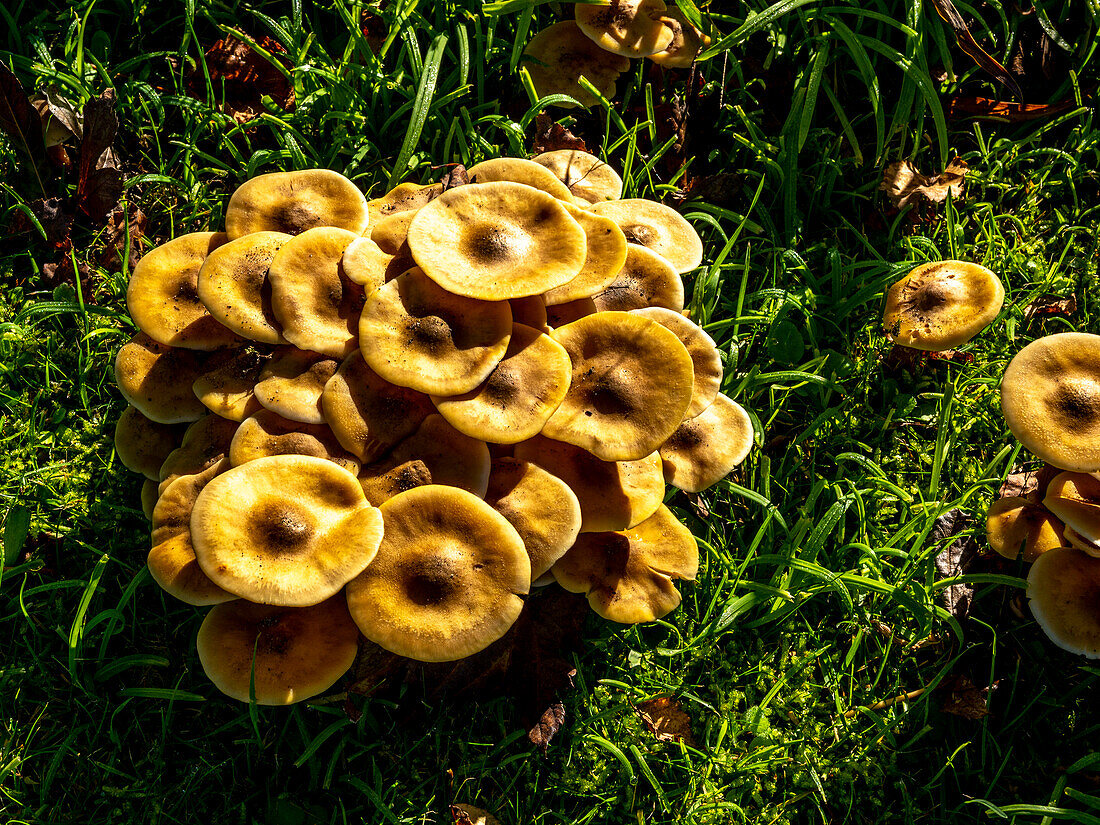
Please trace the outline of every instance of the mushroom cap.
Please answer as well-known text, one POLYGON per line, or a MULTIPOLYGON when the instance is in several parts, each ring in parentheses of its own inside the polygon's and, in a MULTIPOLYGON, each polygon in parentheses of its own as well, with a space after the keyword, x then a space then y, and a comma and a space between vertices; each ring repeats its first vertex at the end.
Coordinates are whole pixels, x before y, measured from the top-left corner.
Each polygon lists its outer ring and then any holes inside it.
MULTIPOLYGON (((463 185, 447 191, 417 212, 409 228, 408 245, 417 264, 430 279, 454 294, 491 302, 539 294, 572 280, 581 270, 586 258, 585 232, 557 198, 523 183, 496 181, 487 183, 463 185)), ((532 164, 560 185, 545 168, 532 164)))
POLYGON ((355 476, 331 461, 310 456, 282 455, 255 459, 217 476, 205 487, 195 503, 191 521, 192 540, 201 569, 219 586, 252 602, 300 607, 316 604, 335 594, 373 560, 382 532, 381 514, 369 505, 355 476))
POLYGON ((690 354, 674 333, 647 318, 623 312, 600 312, 554 330, 551 336, 569 352, 573 373, 568 393, 542 430, 547 437, 579 445, 605 461, 639 459, 653 452, 675 432, 690 404, 693 388, 693 369, 690 354))
POLYGON ((625 235, 615 222, 608 218, 595 215, 589 211, 569 204, 565 204, 567 210, 583 229, 586 237, 586 257, 583 265, 576 277, 562 285, 546 291, 543 296, 547 305, 561 304, 594 296, 610 286, 627 262, 628 246, 625 235))
MULTIPOLYGON (((568 20, 551 25, 537 32, 524 49, 520 64, 527 68, 537 93, 541 97, 563 93, 573 98, 584 108, 593 107, 601 101, 578 84, 578 79, 584 75, 605 98, 614 98, 617 78, 630 67, 629 59, 611 53, 601 48, 584 34, 574 21, 568 20)), ((574 108, 573 104, 558 103, 561 108, 574 108)))
POLYGON ((1100 545, 1095 544, 1087 541, 1070 527, 1066 526, 1063 533, 1063 537, 1070 547, 1080 550, 1090 556, 1096 558, 1100 558, 1100 545))
POLYGON ((158 343, 168 346, 207 351, 242 344, 240 337, 212 316, 200 298, 198 290, 198 273, 207 257, 227 240, 225 233, 200 232, 181 235, 152 250, 142 257, 132 272, 127 291, 127 304, 130 315, 140 329, 158 343))
POLYGON ((647 56, 654 62, 669 68, 688 68, 694 63, 699 52, 711 42, 710 37, 705 35, 690 22, 678 7, 674 6, 667 9, 664 23, 673 30, 672 42, 663 50, 647 56))
POLYGON ((407 256, 409 252, 407 242, 409 226, 419 211, 410 209, 398 212, 386 217, 381 218, 371 229, 370 238, 383 253, 393 256, 407 256))
POLYGON ((381 507, 386 532, 375 561, 347 586, 348 606, 363 635, 393 653, 422 661, 452 661, 474 654, 503 636, 519 616, 530 582, 530 562, 519 534, 506 519, 478 497, 457 488, 433 485, 413 489, 388 499, 381 507))
POLYGON ((547 323, 552 328, 562 327, 579 319, 587 316, 596 314, 598 311, 592 298, 588 297, 583 297, 564 303, 547 305, 547 323))
POLYGON ((511 309, 513 322, 527 326, 545 332, 549 331, 547 323, 547 308, 542 296, 535 295, 522 298, 510 299, 509 304, 511 309))
POLYGON ((649 307, 632 311, 637 314, 655 321, 673 332, 686 347, 692 359, 694 377, 692 399, 684 418, 694 418, 712 404, 718 393, 722 382, 723 370, 721 356, 713 339, 698 325, 682 314, 663 307, 649 307))
POLYGON ((1032 563, 1041 554, 1054 548, 1064 546, 1062 538, 1065 525, 1045 508, 1022 497, 1006 497, 993 502, 987 514, 986 528, 989 545, 1000 555, 1010 560, 1022 557, 1023 562, 1032 563))
POLYGON ((324 424, 325 420, 321 405, 321 396, 326 385, 338 369, 339 361, 322 354, 303 350, 289 346, 275 351, 271 358, 263 367, 254 388, 255 395, 261 405, 287 419, 310 424, 324 424))
POLYGON ((515 458, 536 464, 565 482, 577 496, 582 514, 581 532, 620 530, 635 526, 651 516, 661 504, 664 496, 665 484, 660 456, 655 452, 638 460, 610 462, 602 461, 583 448, 540 436, 515 446, 515 458))
POLYGON ((408 268, 403 261, 398 261, 395 267, 395 256, 385 253, 370 237, 360 237, 352 241, 345 250, 341 262, 342 273, 354 283, 364 288, 364 297, 369 297, 371 293, 385 283, 395 278, 408 268))
POLYGON ((608 620, 628 624, 652 621, 669 613, 680 604, 681 598, 673 582, 677 579, 694 580, 698 567, 698 547, 693 534, 662 504, 651 517, 634 527, 623 531, 587 533, 580 535, 572 548, 553 566, 552 571, 559 584, 570 592, 586 593, 590 605, 595 612, 608 620))
POLYGON ((621 198, 623 189, 623 181, 614 168, 588 152, 572 149, 561 149, 542 153, 532 158, 533 162, 546 167, 566 186, 576 202, 588 205, 608 200, 617 200, 621 198))
POLYGON ((245 419, 238 428, 229 447, 229 459, 234 466, 266 456, 283 455, 304 455, 327 459, 336 463, 353 474, 358 474, 362 464, 358 459, 343 449, 329 427, 323 424, 310 424, 289 420, 265 408, 245 419))
POLYGON ((225 215, 226 233, 231 240, 258 231, 274 231, 297 235, 318 227, 339 227, 361 236, 368 226, 368 213, 365 197, 351 181, 339 173, 324 168, 295 171, 268 173, 251 178, 238 187, 230 198, 225 215))
POLYGON ((1036 456, 1061 469, 1078 472, 1100 471, 1100 334, 1067 332, 1046 336, 1026 345, 1009 363, 1001 382, 1001 405, 1008 427, 1016 438, 1036 456))
POLYGON ((1058 647, 1091 659, 1100 658, 1100 559, 1091 557, 1074 548, 1054 548, 1039 556, 1029 570, 1027 593, 1033 615, 1045 633, 1058 647))
POLYGON ((358 236, 347 230, 328 226, 308 230, 284 243, 277 253, 269 268, 273 310, 283 329, 283 338, 300 349, 314 351, 335 358, 342 358, 357 347, 356 337, 360 314, 365 298, 363 288, 343 275, 341 263, 345 250, 358 236))
POLYGON ((192 383, 203 373, 203 358, 195 351, 162 345, 143 333, 139 333, 120 349, 115 358, 114 373, 116 384, 123 397, 149 419, 162 424, 173 424, 194 421, 205 413, 206 409, 192 391, 192 383))
POLYGON ((549 336, 531 327, 514 323, 509 344, 504 356, 484 382, 470 392, 454 396, 430 396, 436 408, 453 427, 471 437, 494 443, 515 443, 536 436, 564 398, 569 386, 572 369, 569 356, 565 349, 549 336))
POLYGON ((1058 475, 1048 485, 1043 503, 1046 508, 1086 541, 1095 544, 1100 542, 1100 480, 1087 473, 1064 472, 1058 475))
POLYGON ((703 248, 701 239, 692 225, 675 210, 662 204, 642 198, 599 202, 591 207, 592 212, 612 219, 619 225, 629 242, 646 247, 666 259, 679 275, 685 273, 699 266, 702 259, 703 248))
POLYGON ((261 405, 254 395, 254 387, 263 367, 270 357, 270 352, 250 346, 216 353, 204 364, 203 373, 193 382, 192 389, 203 405, 218 415, 238 422, 260 409, 261 405))
POLYGON ((528 159, 501 157, 480 162, 467 170, 470 182, 480 184, 498 181, 505 181, 524 184, 543 191, 560 201, 572 203, 574 199, 567 186, 545 167, 528 159))
POLYGON ((181 442, 184 428, 178 424, 161 424, 146 417, 136 407, 129 405, 119 418, 114 431, 114 443, 116 454, 123 465, 132 471, 142 474, 151 480, 157 480, 160 468, 166 458, 181 442))
POLYGON ((426 184, 418 184, 410 182, 406 182, 398 185, 379 198, 371 199, 368 203, 371 227, 383 218, 405 211, 417 210, 442 193, 443 187, 441 183, 426 184))
POLYGON ((913 269, 889 289, 882 322, 890 339, 903 346, 926 351, 943 351, 962 345, 975 336, 995 319, 1003 304, 1004 290, 1000 280, 993 272, 977 264, 953 260, 928 263, 913 269))
POLYGON ((711 486, 724 477, 747 456, 753 444, 754 434, 752 423, 748 413, 738 404, 722 394, 718 394, 712 404, 698 416, 684 420, 659 450, 663 464, 665 480, 677 488, 690 492, 699 492, 711 486))
POLYGON ((627 311, 649 307, 661 307, 679 312, 683 310, 685 300, 683 283, 679 275, 668 261, 648 248, 628 242, 625 262, 611 283, 601 292, 592 296, 598 311, 627 311))
POLYGON ((279 249, 292 236, 279 232, 256 232, 218 246, 204 260, 197 276, 197 294, 212 317, 234 333, 246 339, 271 345, 286 344, 271 304, 271 290, 267 275, 271 263, 279 249))
POLYGON ((501 825, 500 821, 486 811, 477 807, 463 803, 457 802, 450 806, 450 812, 454 825, 466 825, 466 820, 471 825, 501 825))
POLYGON ((170 453, 161 466, 159 473, 162 490, 178 476, 199 473, 221 460, 227 457, 232 439, 239 425, 237 422, 208 413, 190 425, 184 433, 180 447, 170 453))
POLYGON ((484 381, 503 357, 511 334, 511 310, 507 301, 483 301, 450 293, 418 269, 412 269, 374 292, 364 308, 360 324, 361 351, 370 368, 389 382, 425 393, 453 395, 469 392, 484 381))
POLYGON ((142 512, 148 520, 151 520, 154 508, 159 494, 157 481, 146 478, 143 484, 140 492, 142 512))
POLYGON ((229 462, 223 458, 197 473, 178 476, 165 486, 160 492, 152 513, 150 536, 153 546, 178 535, 190 533, 190 522, 195 501, 202 490, 213 478, 229 469, 229 462))
POLYGON ((508 520, 520 535, 531 562, 531 575, 533 580, 547 573, 551 567, 576 541, 582 520, 580 504, 577 497, 565 482, 533 463, 513 458, 500 458, 492 462, 485 501, 508 520))
POLYGON ((434 413, 435 409, 428 395, 388 382, 372 370, 357 350, 344 359, 336 373, 326 384, 321 400, 325 419, 339 442, 344 448, 365 462, 372 462, 400 441, 413 433, 425 418, 434 413))
POLYGON ((288 705, 310 698, 328 689, 350 669, 358 650, 358 630, 349 613, 343 595, 337 595, 316 605, 297 608, 255 604, 241 600, 215 606, 204 619, 197 636, 198 656, 207 676, 223 694, 243 702, 249 702, 253 683, 256 703, 260 705, 288 705))
POLYGON ((575 5, 575 15, 578 27, 601 48, 615 54, 630 58, 638 58, 664 51, 672 43, 674 31, 663 22, 667 7, 662 0, 605 0, 601 4, 588 5, 579 3, 575 5))

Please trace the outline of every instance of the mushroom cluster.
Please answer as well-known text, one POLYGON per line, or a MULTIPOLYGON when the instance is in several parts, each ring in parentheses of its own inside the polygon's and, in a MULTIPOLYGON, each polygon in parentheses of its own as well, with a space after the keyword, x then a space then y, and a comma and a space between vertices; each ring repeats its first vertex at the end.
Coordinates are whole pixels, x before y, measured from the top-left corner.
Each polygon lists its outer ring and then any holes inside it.
POLYGON ((294 703, 327 689, 351 666, 360 634, 389 651, 422 661, 453 661, 473 654, 500 638, 517 619, 532 585, 554 582, 584 594, 599 615, 628 624, 666 615, 681 602, 674 580, 695 578, 699 553, 692 534, 663 503, 666 483, 694 493, 714 484, 746 457, 754 438, 748 413, 720 392, 723 363, 712 339, 685 315, 682 275, 700 265, 701 238, 677 211, 645 199, 623 199, 620 176, 592 155, 568 151, 481 163, 468 170, 471 183, 456 186, 403 184, 370 202, 343 175, 323 170, 267 174, 245 182, 229 199, 224 231, 184 234, 147 253, 135 268, 126 300, 140 332, 118 352, 114 373, 129 405, 114 434, 120 461, 147 478, 141 500, 153 523, 148 569, 167 594, 210 609, 198 634, 198 656, 214 684, 230 697, 266 704, 294 703))

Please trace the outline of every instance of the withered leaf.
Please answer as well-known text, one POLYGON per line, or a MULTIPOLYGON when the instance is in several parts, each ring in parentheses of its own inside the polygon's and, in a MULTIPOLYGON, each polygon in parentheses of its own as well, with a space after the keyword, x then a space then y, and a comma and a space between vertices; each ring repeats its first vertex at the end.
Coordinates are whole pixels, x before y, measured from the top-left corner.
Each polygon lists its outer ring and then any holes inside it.
POLYGON ((385 41, 388 34, 388 27, 383 17, 370 10, 364 10, 360 18, 360 30, 372 52, 377 55, 385 41))
MULTIPOLYGON (((28 205, 46 234, 46 242, 56 250, 71 248, 70 234, 74 217, 66 207, 65 199, 61 197, 52 197, 33 200, 28 205)), ((17 212, 12 225, 12 232, 17 233, 37 231, 32 222, 23 212, 17 212)))
POLYGON ((528 732, 528 739, 545 754, 551 740, 559 732, 565 721, 566 715, 564 704, 559 701, 555 701, 545 710, 539 720, 528 732))
POLYGON ((692 199, 697 199, 723 206, 731 206, 740 194, 744 179, 742 175, 732 172, 719 172, 715 174, 691 177, 687 179, 686 185, 673 196, 674 200, 680 202, 692 199))
POLYGON ((83 116, 72 103, 51 86, 37 92, 30 101, 39 114, 44 141, 48 149, 70 139, 80 140, 83 132, 83 116))
POLYGON ((94 220, 102 220, 117 204, 123 190, 123 177, 112 145, 118 130, 118 119, 115 110, 115 95, 113 89, 106 89, 99 98, 94 98, 85 104, 83 112, 83 136, 80 147, 79 175, 77 189, 77 207, 94 220))
MULTIPOLYGON (((217 41, 206 51, 204 58, 215 96, 219 102, 219 110, 229 115, 240 125, 257 117, 265 110, 262 99, 266 95, 281 109, 289 111, 295 107, 295 95, 293 87, 284 73, 245 40, 231 35, 217 41)), ((192 97, 205 100, 206 94, 205 78, 201 72, 195 72, 188 78, 188 90, 192 97)), ((258 47, 280 61, 286 52, 282 45, 267 36, 255 40, 258 47)))
POLYGON ((1024 317, 1029 320, 1038 317, 1052 316, 1056 315, 1069 316, 1077 311, 1077 302, 1076 295, 1062 296, 1048 293, 1039 296, 1024 309, 1024 317))
POLYGON ((943 361, 951 363, 966 364, 971 364, 974 360, 974 356, 970 353, 952 349, 953 350, 933 351, 927 353, 927 358, 934 361, 943 361))
POLYGON ((532 151, 537 154, 564 149, 586 152, 586 145, 584 140, 576 136, 565 127, 555 121, 548 115, 541 114, 536 117, 536 132, 532 142, 532 151))
POLYGON ((125 271, 131 272, 141 256, 141 249, 146 223, 146 218, 143 212, 132 204, 127 210, 118 205, 107 215, 104 252, 101 258, 101 264, 105 269, 122 271, 124 259, 126 264, 125 271))
POLYGON ((456 164, 446 172, 440 180, 444 191, 463 185, 470 184, 470 179, 466 167, 461 164, 456 164))
POLYGON ((988 695, 999 687, 1000 679, 987 687, 979 688, 968 675, 959 674, 949 678, 940 688, 948 694, 942 706, 943 711, 972 721, 977 720, 989 715, 988 702, 988 695))
POLYGON ((955 158, 941 174, 933 177, 922 174, 910 160, 903 160, 889 164, 884 171, 883 178, 879 188, 884 191, 894 207, 900 210, 915 199, 935 204, 942 203, 949 193, 954 200, 962 196, 968 165, 959 158, 955 158))
POLYGON ((677 701, 670 697, 657 697, 638 703, 634 708, 651 734, 660 741, 681 741, 691 746, 695 744, 692 734, 690 718, 677 701))
POLYGON ((948 102, 947 117, 954 120, 965 118, 985 118, 1016 123, 1052 117, 1074 108, 1076 104, 1071 100, 1050 104, 1031 104, 989 99, 985 97, 956 95, 948 102))
POLYGON ((59 262, 43 265, 42 270, 44 286, 51 289, 65 283, 76 286, 76 279, 79 275, 81 292, 86 296, 91 295, 93 290, 92 275, 92 270, 85 262, 78 260, 74 269, 72 254, 65 254, 59 262))
POLYGON ((1015 470, 1009 474, 997 493, 997 498, 1016 497, 1030 497, 1034 493, 1037 501, 1042 498, 1051 480, 1062 471, 1046 463, 1038 467, 1027 470, 1015 470))
MULTIPOLYGON (((954 508, 937 517, 929 536, 929 545, 942 547, 935 557, 935 568, 940 578, 951 578, 963 575, 968 572, 980 553, 979 545, 971 535, 961 535, 970 528, 970 519, 958 508, 954 508), (953 539, 944 546, 948 539, 953 539)), ((942 590, 942 598, 948 611, 960 622, 968 614, 974 594, 974 586, 964 583, 955 583, 942 590)))
POLYGON ((1023 100, 1024 96, 1018 84, 1005 68, 976 42, 963 17, 950 0, 932 0, 932 5, 943 20, 949 24, 954 31, 959 48, 972 59, 981 68, 1009 89, 1018 100, 1023 100))
POLYGON ((41 121, 38 113, 31 103, 18 78, 7 66, 0 62, 0 129, 7 134, 15 148, 27 156, 36 169, 46 158, 46 148, 42 136, 41 121))

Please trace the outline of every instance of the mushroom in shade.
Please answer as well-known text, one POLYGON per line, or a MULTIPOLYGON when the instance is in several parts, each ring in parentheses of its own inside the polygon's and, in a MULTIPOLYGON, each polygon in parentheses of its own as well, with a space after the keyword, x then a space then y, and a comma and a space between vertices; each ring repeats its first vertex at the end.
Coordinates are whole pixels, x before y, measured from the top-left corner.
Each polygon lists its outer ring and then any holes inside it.
POLYGON ((322 458, 333 461, 353 474, 357 474, 361 467, 360 461, 342 448, 329 427, 323 424, 307 424, 286 419, 265 408, 242 421, 235 434, 229 448, 229 459, 234 466, 262 457, 276 455, 304 455, 322 458))
POLYGON ((711 43, 711 39, 689 22, 681 10, 675 6, 666 10, 665 24, 674 30, 672 40, 664 50, 648 55, 649 60, 669 68, 688 68, 693 64, 700 51, 711 43))
POLYGON ((260 409, 261 405, 254 393, 254 388, 262 369, 270 357, 270 350, 250 346, 213 354, 204 365, 202 374, 194 381, 192 388, 195 395, 208 409, 218 415, 238 422, 260 409))
POLYGON ((195 421, 207 411, 192 391, 192 384, 202 374, 204 360, 201 354, 195 351, 162 345, 143 333, 138 333, 130 342, 120 348, 114 363, 114 374, 117 387, 124 398, 150 420, 163 424, 174 424, 195 421))
POLYGON ((603 291, 592 296, 598 311, 627 311, 650 307, 662 307, 678 312, 683 311, 685 300, 683 283, 679 275, 663 257, 642 246, 628 242, 626 258, 622 267, 613 280, 603 291))
POLYGON ((1039 556, 1029 570, 1027 594, 1034 617, 1047 636, 1060 648, 1093 659, 1100 658, 1100 558, 1094 558, 1074 548, 1053 548, 1039 556))
POLYGON ((158 479, 159 470, 165 459, 181 442, 184 431, 183 424, 161 424, 146 417, 136 407, 129 405, 119 418, 114 433, 114 446, 119 459, 124 466, 153 480, 158 479))
POLYGON ((602 49, 629 58, 638 58, 665 51, 675 38, 673 29, 665 24, 667 7, 663 0, 603 0, 595 4, 575 4, 575 16, 579 29, 602 49))
POLYGON ((1065 472, 1055 477, 1047 487, 1043 505, 1069 527, 1085 542, 1092 544, 1100 543, 1100 482, 1090 474, 1065 472))
MULTIPOLYGON (((630 66, 629 59, 602 49, 582 32, 574 20, 554 24, 536 33, 524 50, 521 63, 528 71, 537 94, 541 97, 560 94, 568 95, 585 108, 595 106, 600 102, 599 98, 580 85, 578 81, 583 75, 606 99, 614 98, 616 81, 630 66)), ((575 108, 573 103, 556 103, 561 108, 575 108)))
POLYGON ((276 350, 260 372, 254 388, 255 397, 262 406, 288 419, 309 424, 324 424, 325 420, 321 405, 321 396, 326 385, 338 369, 339 361, 319 353, 302 350, 295 347, 285 347, 276 350))
POLYGON ((1021 497, 1007 497, 995 501, 988 510, 986 526, 988 543, 996 552, 1007 559, 1014 560, 1020 557, 1026 563, 1034 562, 1038 556, 1051 549, 1064 546, 1063 535, 1065 525, 1044 507, 1021 497))
POLYGON ((993 272, 977 264, 953 260, 928 263, 913 269, 889 289, 882 323, 890 339, 902 346, 925 351, 945 351, 966 343, 992 322, 1000 311, 1004 301, 1004 290, 1000 280, 993 272))
POLYGON ((191 424, 184 433, 181 445, 167 456, 159 471, 160 485, 162 490, 177 477, 199 473, 227 457, 231 441, 239 425, 237 422, 209 413, 191 424))
POLYGON ((274 231, 296 235, 318 227, 339 227, 361 236, 369 224, 366 199, 353 182, 336 172, 323 168, 297 171, 268 173, 251 178, 236 189, 230 199, 225 216, 226 232, 230 240, 261 231, 274 231))

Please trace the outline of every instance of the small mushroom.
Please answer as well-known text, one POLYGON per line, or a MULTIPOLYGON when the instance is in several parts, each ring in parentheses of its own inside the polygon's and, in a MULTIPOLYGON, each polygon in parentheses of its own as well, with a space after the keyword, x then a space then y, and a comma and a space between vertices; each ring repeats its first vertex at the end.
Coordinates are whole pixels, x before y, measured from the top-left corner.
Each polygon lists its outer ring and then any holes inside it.
POLYGON ((547 306, 547 324, 552 328, 562 327, 584 317, 596 314, 598 311, 592 298, 588 297, 583 297, 567 302, 547 306))
POLYGON ((442 184, 438 183, 424 185, 407 182, 398 185, 381 197, 368 201, 368 208, 370 216, 370 226, 374 226, 379 221, 386 217, 405 211, 416 211, 443 192, 442 184))
POLYGON ((663 50, 647 56, 652 61, 668 68, 689 68, 694 62, 701 50, 710 44, 711 39, 690 23, 680 9, 676 6, 667 9, 664 23, 672 29, 673 37, 668 46, 663 50))
POLYGON ((1043 503, 1045 507, 1086 542, 1094 544, 1100 543, 1100 482, 1090 474, 1066 472, 1058 475, 1048 485, 1043 503))
POLYGON ((610 218, 619 225, 629 242, 645 247, 667 260, 678 274, 685 274, 701 264, 703 248, 701 239, 691 224, 676 211, 662 204, 645 199, 635 198, 596 203, 590 208, 593 213, 610 218))
POLYGON ((637 314, 655 321, 675 333, 690 354, 693 365, 693 391, 691 403, 685 415, 686 419, 692 418, 704 411, 715 399, 721 386, 723 371, 721 356, 714 341, 703 329, 681 313, 660 306, 632 310, 637 314))
POLYGON ((727 475, 745 459, 752 447, 754 434, 750 416, 741 406, 719 392, 712 404, 697 416, 685 419, 659 450, 663 464, 665 480, 677 488, 690 492, 699 492, 708 488, 727 475))
POLYGON ((683 311, 685 298, 683 283, 679 275, 668 261, 648 248, 628 242, 625 262, 611 283, 601 292, 592 296, 598 311, 627 311, 649 307, 662 307, 678 312, 683 311))
POLYGON ((161 424, 146 417, 135 407, 130 405, 120 416, 115 428, 114 437, 115 450, 121 463, 130 470, 141 474, 154 481, 158 479, 159 470, 165 459, 181 443, 184 427, 179 424, 161 424))
POLYGON ((603 49, 628 58, 638 58, 664 51, 673 42, 674 32, 670 26, 665 25, 667 7, 662 0, 605 0, 595 4, 575 4, 575 18, 581 31, 603 49))
POLYGON ((977 264, 959 261, 939 261, 917 266, 888 290, 883 325, 891 339, 902 346, 928 351, 943 351, 965 344, 995 319, 1003 304, 1004 290, 1000 280, 993 272, 977 264))
MULTIPOLYGON (((629 69, 630 63, 628 59, 602 49, 585 35, 573 20, 556 23, 537 32, 524 49, 521 63, 528 71, 537 94, 541 97, 560 94, 568 95, 586 108, 598 105, 600 99, 578 84, 579 78, 584 77, 607 99, 615 97, 615 85, 620 75, 629 69)), ((557 103, 561 108, 573 108, 573 104, 557 103)))
POLYGON ((364 288, 365 298, 369 298, 373 291, 396 277, 409 268, 408 264, 383 251, 374 241, 366 237, 361 237, 352 241, 345 250, 341 262, 342 273, 353 282, 364 288))
POLYGON ((150 420, 163 424, 173 424, 194 421, 207 411, 191 390, 193 382, 203 373, 204 359, 195 351, 162 345, 143 333, 139 333, 117 352, 114 364, 114 374, 117 387, 125 399, 150 420))
POLYGON ((249 346, 234 350, 215 353, 204 365, 203 372, 193 383, 192 388, 197 398, 209 409, 216 414, 238 422, 260 409, 261 405, 254 395, 254 387, 263 367, 270 357, 270 352, 249 346))
POLYGON ((167 456, 159 471, 160 485, 161 490, 178 477, 182 475, 191 475, 199 473, 227 457, 232 439, 239 425, 238 422, 208 413, 191 424, 184 433, 181 445, 167 456))
POLYGON ((611 219, 593 214, 589 211, 566 203, 566 209, 584 230, 586 239, 586 257, 580 272, 568 282, 543 293, 543 297, 547 305, 558 305, 594 296, 611 286, 628 261, 628 244, 624 234, 611 219))
POLYGON ((1054 548, 1040 555, 1029 570, 1027 594, 1034 617, 1047 636, 1060 648, 1093 659, 1100 658, 1100 558, 1093 558, 1074 548, 1054 548))
POLYGON ((987 514, 986 528, 988 543, 999 555, 1013 561, 1020 557, 1026 563, 1031 563, 1043 553, 1055 548, 1065 546, 1062 537, 1065 525, 1047 509, 1022 497, 1006 497, 993 502, 987 514))
POLYGON ((243 420, 232 440, 229 450, 229 461, 235 466, 266 456, 281 455, 302 455, 323 458, 334 462, 353 474, 358 474, 361 464, 359 460, 342 448, 329 427, 323 424, 308 424, 286 419, 274 412, 264 409, 243 420))
POLYGON ((324 424, 325 420, 321 405, 321 396, 326 385, 338 369, 339 361, 319 353, 306 351, 291 346, 276 350, 260 372, 254 388, 255 396, 261 405, 287 419, 312 424, 324 424))
POLYGON ((623 191, 623 181, 617 172, 609 165, 590 153, 574 149, 560 149, 543 153, 531 158, 533 162, 546 167, 566 186, 576 202, 581 205, 589 205, 603 201, 620 199, 623 191))
POLYGON ((229 201, 225 217, 226 232, 230 240, 261 231, 274 231, 297 235, 318 227, 338 227, 361 236, 368 226, 368 215, 366 199, 353 183, 343 175, 327 169, 311 169, 298 171, 268 173, 251 178, 236 189, 229 201))

